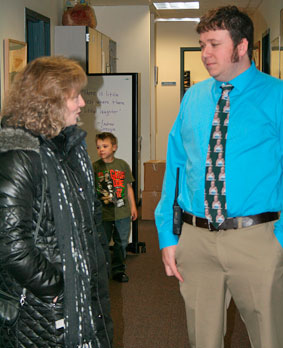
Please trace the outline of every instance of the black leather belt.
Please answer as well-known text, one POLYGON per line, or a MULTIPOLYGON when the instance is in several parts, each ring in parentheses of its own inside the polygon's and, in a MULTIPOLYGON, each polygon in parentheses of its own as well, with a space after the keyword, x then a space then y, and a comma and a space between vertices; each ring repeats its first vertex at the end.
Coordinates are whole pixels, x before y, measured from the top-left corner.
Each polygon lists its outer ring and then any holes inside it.
POLYGON ((211 231, 217 231, 231 229, 235 229, 249 227, 254 225, 276 220, 279 219, 279 212, 268 212, 255 215, 241 217, 229 218, 225 219, 223 223, 217 228, 212 225, 207 219, 194 216, 186 212, 182 212, 182 220, 187 223, 201 228, 205 228, 211 231), (242 220, 240 224, 240 219, 242 220))

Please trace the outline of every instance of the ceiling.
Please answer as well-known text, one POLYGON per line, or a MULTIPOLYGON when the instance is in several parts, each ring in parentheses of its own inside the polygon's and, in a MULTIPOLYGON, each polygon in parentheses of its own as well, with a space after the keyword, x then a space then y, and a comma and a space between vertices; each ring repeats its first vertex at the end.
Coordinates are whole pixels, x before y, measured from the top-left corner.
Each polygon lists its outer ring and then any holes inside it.
MULTIPOLYGON (((167 18, 174 17, 172 18, 195 17, 199 17, 205 13, 210 9, 221 6, 232 5, 236 5, 240 8, 245 11, 250 15, 252 15, 262 2, 264 0, 212 0, 199 0, 200 4, 200 8, 197 10, 159 10, 158 12, 152 4, 153 0, 94 0, 89 0, 89 4, 93 6, 149 6, 150 10, 154 13, 157 18, 167 18)), ((153 2, 165 2, 165 0, 155 0, 153 2)), ((176 2, 179 0, 170 0, 176 2)), ((197 0, 190 0, 195 1, 197 0)))

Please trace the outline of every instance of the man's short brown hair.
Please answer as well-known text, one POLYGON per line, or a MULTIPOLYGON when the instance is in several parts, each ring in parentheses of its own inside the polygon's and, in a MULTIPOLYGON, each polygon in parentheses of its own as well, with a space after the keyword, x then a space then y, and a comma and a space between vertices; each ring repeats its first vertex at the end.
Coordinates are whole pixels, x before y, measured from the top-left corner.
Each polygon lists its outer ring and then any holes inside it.
POLYGON ((240 11, 236 6, 224 6, 208 11, 205 15, 201 17, 196 29, 197 33, 201 34, 202 33, 213 30, 226 30, 229 32, 235 48, 239 45, 242 39, 246 38, 248 42, 248 55, 251 61, 252 59, 254 30, 253 23, 249 16, 245 13, 240 11))

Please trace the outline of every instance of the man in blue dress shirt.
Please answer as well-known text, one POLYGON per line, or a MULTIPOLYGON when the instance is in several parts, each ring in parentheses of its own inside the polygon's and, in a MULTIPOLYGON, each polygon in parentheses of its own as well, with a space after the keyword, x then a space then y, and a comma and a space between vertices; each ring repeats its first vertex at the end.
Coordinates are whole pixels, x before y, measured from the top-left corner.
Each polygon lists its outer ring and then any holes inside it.
POLYGON ((246 326, 253 348, 283 348, 283 217, 279 218, 283 200, 283 82, 257 70, 252 60, 253 38, 253 24, 249 17, 234 6, 229 6, 213 10, 201 18, 196 30, 200 35, 200 44, 202 52, 202 61, 212 77, 189 88, 182 101, 179 114, 169 135, 166 170, 161 199, 155 212, 156 222, 165 270, 168 276, 175 276, 180 282, 180 289, 185 302, 189 337, 191 348, 223 348, 226 320, 226 309, 232 296, 246 326), (214 115, 223 82, 231 84, 233 88, 229 94, 230 102, 229 118, 225 124, 228 128, 225 155, 225 183, 222 182, 222 194, 226 194, 227 219, 216 228, 205 217, 205 184, 207 152, 214 115), (177 168, 180 168, 178 202, 182 210, 183 223, 181 236, 173 235, 173 208, 177 168))

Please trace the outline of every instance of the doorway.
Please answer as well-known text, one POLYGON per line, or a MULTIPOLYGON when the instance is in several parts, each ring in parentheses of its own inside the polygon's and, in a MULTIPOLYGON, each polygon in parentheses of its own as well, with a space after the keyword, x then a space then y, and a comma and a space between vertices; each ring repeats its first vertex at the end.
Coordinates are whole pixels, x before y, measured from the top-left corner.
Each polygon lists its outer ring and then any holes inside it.
POLYGON ((200 47, 181 47, 180 50, 180 99, 182 99, 187 89, 192 85, 198 82, 210 77, 201 60, 201 51, 200 47))
POLYGON ((262 71, 268 74, 270 74, 270 30, 268 29, 262 36, 262 71))
POLYGON ((27 63, 38 57, 45 56, 50 56, 50 18, 44 16, 38 13, 27 8, 25 8, 26 26, 26 33, 27 51, 28 49, 27 56, 27 63))

